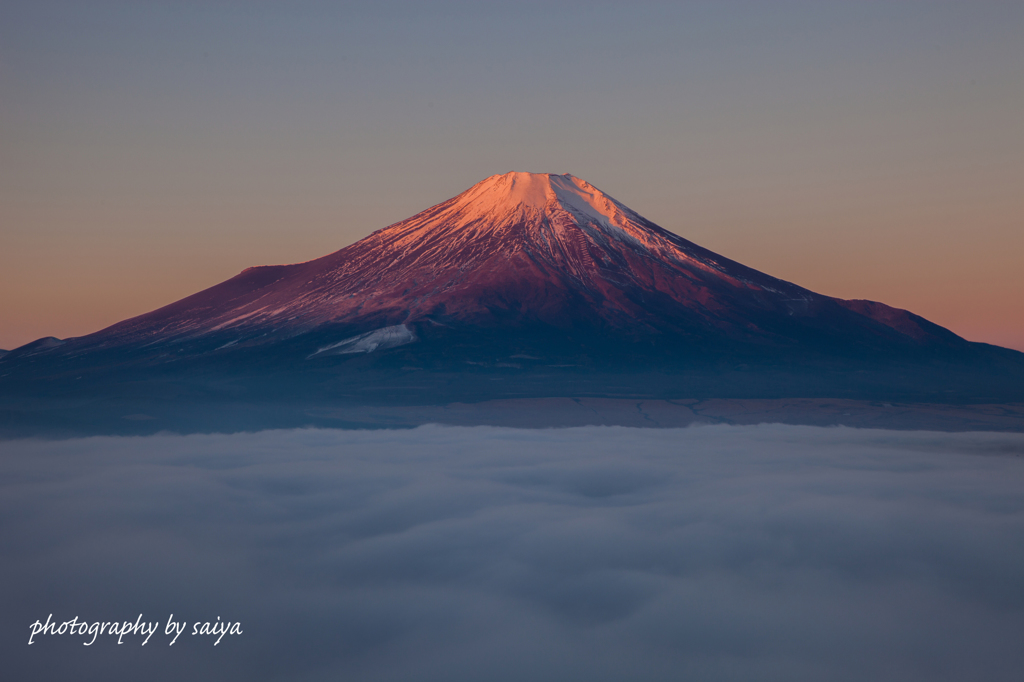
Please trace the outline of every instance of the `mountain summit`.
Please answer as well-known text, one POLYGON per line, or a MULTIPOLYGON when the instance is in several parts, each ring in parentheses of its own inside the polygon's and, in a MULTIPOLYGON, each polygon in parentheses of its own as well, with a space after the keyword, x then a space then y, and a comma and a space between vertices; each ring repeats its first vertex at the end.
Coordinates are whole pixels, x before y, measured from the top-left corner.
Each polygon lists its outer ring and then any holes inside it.
POLYGON ((1021 354, 969 342, 919 316, 875 302, 830 298, 739 264, 665 230, 587 182, 571 175, 513 173, 491 176, 458 195, 324 257, 299 264, 253 267, 218 285, 154 311, 80 338, 31 344, 0 358, 0 374, 30 382, 41 376, 77 382, 79 377, 138 383, 156 375, 177 382, 185 375, 222 386, 264 377, 260 392, 290 390, 341 396, 410 396, 418 390, 422 401, 473 383, 472 397, 547 395, 607 394, 613 384, 618 394, 703 395, 893 395, 893 385, 917 396, 968 395, 953 384, 970 384, 970 400, 993 384, 990 378, 1020 375, 1021 354), (409 372, 427 372, 412 382, 409 372))
POLYGON ((547 342, 556 342, 560 332, 584 333, 595 341, 605 338, 671 347, 687 346, 692 351, 749 345, 779 349, 838 348, 878 349, 964 343, 951 333, 912 314, 877 303, 835 300, 738 264, 664 230, 585 181, 573 176, 514 172, 488 178, 456 196, 325 257, 299 264, 250 268, 230 280, 165 307, 77 340, 76 345, 184 345, 206 353, 209 340, 238 349, 308 336, 311 344, 303 357, 376 351, 413 342, 444 329, 465 331, 502 329, 505 340, 542 331, 547 342))

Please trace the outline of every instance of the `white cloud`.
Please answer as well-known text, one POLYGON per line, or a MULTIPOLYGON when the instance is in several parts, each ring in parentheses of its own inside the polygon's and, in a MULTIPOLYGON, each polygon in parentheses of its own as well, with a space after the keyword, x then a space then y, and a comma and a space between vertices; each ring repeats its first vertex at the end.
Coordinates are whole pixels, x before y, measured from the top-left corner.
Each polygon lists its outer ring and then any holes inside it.
POLYGON ((774 425, 666 430, 592 427, 560 430, 429 427, 403 431, 282 431, 251 434, 1 442, 0 473, 4 590, 0 607, 0 653, 16 679, 129 676, 148 679, 415 680, 641 680, 1016 679, 1024 662, 1019 640, 1024 620, 1024 435, 896 432, 774 425), (26 647, 29 623, 50 613, 61 619, 111 620, 144 617, 241 621, 245 633, 220 644, 184 637, 171 649, 157 636, 145 647, 101 641, 89 648, 65 636, 26 647))

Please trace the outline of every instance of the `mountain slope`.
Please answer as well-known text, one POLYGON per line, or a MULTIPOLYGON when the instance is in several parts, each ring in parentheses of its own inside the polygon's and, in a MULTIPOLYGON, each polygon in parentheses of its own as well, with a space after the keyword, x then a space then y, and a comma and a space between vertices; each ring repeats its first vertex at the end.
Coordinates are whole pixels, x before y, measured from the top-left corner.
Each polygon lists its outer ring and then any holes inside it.
POLYGON ((461 194, 324 257, 303 263, 250 268, 222 283, 164 307, 84 337, 35 341, 0 358, 0 389, 58 396, 135 395, 180 400, 220 394, 278 399, 430 402, 549 395, 586 395, 674 397, 828 397, 986 401, 1024 400, 1024 354, 967 341, 919 316, 875 302, 833 299, 751 269, 666 231, 584 181, 569 175, 510 173, 487 178, 461 194))
POLYGON ((569 175, 510 173, 489 178, 463 193, 323 258, 293 265, 250 268, 230 280, 178 302, 78 340, 75 345, 119 345, 233 336, 237 344, 264 344, 330 327, 346 327, 361 333, 392 326, 430 326, 587 328, 629 338, 676 336, 697 341, 714 340, 785 347, 807 345, 808 335, 875 348, 929 344, 957 345, 964 342, 951 333, 912 314, 876 303, 842 301, 823 296, 721 257, 655 225, 586 182, 569 175))

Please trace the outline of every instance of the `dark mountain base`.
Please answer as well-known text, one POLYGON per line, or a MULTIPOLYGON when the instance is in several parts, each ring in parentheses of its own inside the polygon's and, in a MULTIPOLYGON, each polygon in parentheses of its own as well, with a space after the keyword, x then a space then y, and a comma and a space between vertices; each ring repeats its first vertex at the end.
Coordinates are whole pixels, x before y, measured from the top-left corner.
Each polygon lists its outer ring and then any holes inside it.
MULTIPOLYGON (((462 331, 445 327, 429 334, 418 329, 416 341, 394 348, 338 355, 315 352, 354 330, 320 331, 267 346, 240 347, 218 337, 136 348, 102 348, 79 354, 43 352, 0 363, 0 433, 10 436, 106 433, 221 432, 316 425, 346 427, 412 426, 438 420, 441 406, 489 403, 466 423, 560 426, 577 424, 572 401, 533 421, 503 416, 494 401, 533 401, 550 398, 625 401, 608 423, 633 424, 636 401, 782 401, 803 407, 783 410, 782 415, 799 414, 800 423, 816 423, 812 406, 825 401, 860 401, 868 405, 898 404, 964 406, 1024 403, 1024 354, 979 343, 883 351, 856 343, 815 352, 813 343, 794 350, 675 336, 634 339, 593 330, 534 329, 530 332, 480 328, 462 331), (366 418, 366 409, 387 408, 395 418, 366 418)), ((678 410, 675 416, 636 425, 680 425, 698 417, 678 410)))
POLYGON ((599 371, 582 363, 562 367, 531 356, 460 360, 461 370, 416 366, 417 353, 399 348, 381 354, 340 356, 311 362, 239 355, 204 362, 184 361, 170 365, 108 364, 102 372, 67 363, 0 378, 0 435, 7 437, 250 431, 307 426, 350 428, 408 427, 431 422, 525 426, 571 426, 585 423, 645 426, 678 426, 700 421, 748 423, 740 413, 758 421, 899 428, 1024 430, 1017 405, 1024 404, 1024 372, 1012 351, 981 352, 972 362, 952 362, 939 356, 915 362, 893 359, 883 362, 781 358, 759 365, 707 358, 686 366, 621 368, 599 371), (581 417, 581 404, 605 404, 601 418, 581 417), (661 418, 645 418, 640 403, 660 405, 661 418), (694 404, 720 406, 712 413, 692 408, 694 404), (895 411, 885 404, 904 406, 895 411))
POLYGON ((1012 404, 974 404, 964 405, 825 399, 715 399, 561 398, 553 397, 494 400, 440 405, 363 405, 339 403, 195 402, 93 400, 37 401, 4 404, 0 410, 0 439, 33 437, 64 438, 102 435, 141 436, 163 433, 224 433, 305 427, 354 429, 411 428, 431 423, 464 426, 500 426, 518 428, 552 428, 602 425, 641 428, 676 428, 705 424, 754 424, 767 423, 907 430, 1024 432, 1024 402, 1012 404))

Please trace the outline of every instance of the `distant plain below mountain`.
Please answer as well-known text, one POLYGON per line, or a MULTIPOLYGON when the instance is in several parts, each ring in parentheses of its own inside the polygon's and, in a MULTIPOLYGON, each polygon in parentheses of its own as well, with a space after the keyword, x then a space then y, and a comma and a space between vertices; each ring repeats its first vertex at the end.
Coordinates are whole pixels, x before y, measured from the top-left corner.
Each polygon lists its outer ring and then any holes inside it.
POLYGON ((536 424, 569 425, 580 421, 581 401, 604 400, 609 424, 636 421, 621 406, 659 400, 674 417, 641 420, 637 425, 659 426, 719 419, 692 410, 708 401, 762 401, 766 420, 815 423, 825 414, 834 423, 853 423, 852 415, 878 409, 888 427, 942 422, 941 413, 964 428, 1024 429, 1017 404, 1024 404, 1024 353, 969 341, 919 316, 878 302, 830 298, 746 267, 666 231, 583 180, 569 175, 509 173, 488 178, 461 194, 327 256, 300 264, 252 267, 225 282, 154 311, 77 339, 44 338, 0 355, 0 431, 7 434, 229 430, 310 424, 384 426, 389 420, 365 419, 368 410, 399 415, 391 424, 407 426, 439 419, 441 405, 477 405, 472 423, 521 423, 513 405, 546 405, 536 424), (903 405, 901 414, 930 414, 928 418, 895 417, 885 403, 903 405))

